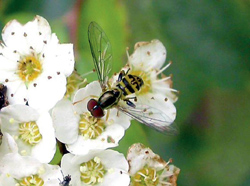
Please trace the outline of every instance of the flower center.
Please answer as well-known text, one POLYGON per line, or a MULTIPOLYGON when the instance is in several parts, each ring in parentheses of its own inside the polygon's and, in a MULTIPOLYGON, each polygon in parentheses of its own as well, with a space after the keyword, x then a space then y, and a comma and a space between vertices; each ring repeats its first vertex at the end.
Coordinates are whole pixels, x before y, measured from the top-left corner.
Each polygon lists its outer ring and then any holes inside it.
POLYGON ((130 74, 138 76, 142 78, 143 82, 144 83, 139 92, 139 94, 142 94, 140 95, 148 93, 151 89, 151 81, 149 76, 151 75, 149 74, 147 74, 143 71, 138 70, 134 70, 130 72, 132 73, 130 74))
POLYGON ((42 137, 39 131, 39 129, 36 123, 37 122, 32 121, 31 122, 21 123, 19 125, 19 135, 20 139, 21 139, 26 143, 30 144, 31 145, 35 145, 41 141, 42 137))
POLYGON ((100 160, 100 158, 96 157, 95 158, 87 162, 82 163, 80 166, 81 177, 81 181, 85 183, 87 185, 94 185, 102 182, 103 180, 104 174, 105 176, 106 171, 100 160))
POLYGON ((28 56, 24 58, 19 62, 18 69, 18 74, 21 79, 25 82, 30 82, 37 78, 41 73, 42 71, 42 66, 39 60, 33 56, 28 56))
POLYGON ((155 169, 153 168, 147 167, 145 168, 144 168, 137 172, 134 176, 132 180, 133 184, 133 186, 154 186, 158 185, 159 181, 159 178, 155 169))
POLYGON ((21 178, 23 179, 19 181, 16 185, 19 186, 42 186, 44 185, 44 181, 37 175, 32 175, 27 177, 21 178))
POLYGON ((105 124, 104 120, 95 118, 96 117, 91 116, 89 112, 85 113, 80 115, 81 118, 79 124, 79 133, 85 137, 87 139, 94 139, 101 135, 105 128, 105 124))

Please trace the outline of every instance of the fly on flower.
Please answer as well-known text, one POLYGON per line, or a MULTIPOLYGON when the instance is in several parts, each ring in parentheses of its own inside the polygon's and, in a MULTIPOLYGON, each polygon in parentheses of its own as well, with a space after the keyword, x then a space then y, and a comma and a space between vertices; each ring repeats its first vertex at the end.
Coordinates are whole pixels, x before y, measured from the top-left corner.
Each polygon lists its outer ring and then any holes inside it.
POLYGON ((71 176, 69 175, 68 175, 64 177, 63 172, 62 173, 63 177, 63 181, 60 181, 60 179, 59 179, 60 183, 58 184, 61 186, 69 186, 71 180, 71 176))
POLYGON ((108 38, 102 28, 95 22, 91 22, 88 29, 88 37, 91 51, 96 72, 102 89, 102 93, 100 97, 96 99, 90 99, 87 105, 87 109, 89 110, 93 117, 100 118, 105 115, 104 110, 112 108, 116 108, 129 116, 134 119, 140 122, 161 132, 168 133, 176 133, 176 129, 172 126, 169 125, 173 122, 170 122, 168 116, 162 112, 162 111, 147 105, 136 103, 136 98, 133 94, 140 91, 144 83, 141 77, 129 73, 129 69, 125 72, 123 69, 119 74, 116 85, 112 88, 109 84, 109 75, 111 71, 112 67, 112 51, 110 42, 108 38))

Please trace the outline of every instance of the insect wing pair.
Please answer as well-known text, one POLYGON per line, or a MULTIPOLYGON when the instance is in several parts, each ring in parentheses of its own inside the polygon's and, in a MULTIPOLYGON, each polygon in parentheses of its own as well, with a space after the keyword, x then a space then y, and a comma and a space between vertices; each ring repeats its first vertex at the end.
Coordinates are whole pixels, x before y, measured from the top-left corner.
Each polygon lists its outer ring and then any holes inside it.
MULTIPOLYGON (((107 91, 108 85, 109 75, 111 71, 112 67, 112 51, 110 42, 107 36, 101 27, 95 22, 91 22, 88 29, 88 37, 91 51, 96 72, 97 72, 98 79, 103 92, 107 91)), ((136 103, 133 105, 136 107, 128 106, 124 106, 124 104, 119 104, 120 100, 112 107, 116 107, 120 111, 121 111, 132 118, 158 131, 169 134, 177 134, 177 129, 172 125, 170 126, 171 122, 168 116, 161 111, 157 109, 147 105, 143 105, 136 103)))

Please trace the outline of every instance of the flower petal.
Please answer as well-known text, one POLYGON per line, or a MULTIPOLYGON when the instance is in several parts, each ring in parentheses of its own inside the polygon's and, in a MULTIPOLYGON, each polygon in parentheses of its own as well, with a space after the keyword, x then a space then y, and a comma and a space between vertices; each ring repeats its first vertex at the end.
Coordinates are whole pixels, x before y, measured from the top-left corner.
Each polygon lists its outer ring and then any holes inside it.
POLYGON ((43 73, 40 77, 36 79, 33 83, 29 85, 28 94, 29 99, 28 102, 30 106, 37 109, 48 110, 52 108, 60 99, 62 99, 66 91, 66 79, 64 75, 63 74, 51 73, 43 73))
POLYGON ((72 104, 69 100, 65 99, 64 99, 60 101, 56 104, 56 105, 52 111, 52 115, 53 121, 54 126, 57 139, 63 143, 70 144, 76 141, 78 136, 78 128, 79 116, 75 114, 74 108, 72 104))
POLYGON ((142 68, 146 70, 147 69, 151 68, 160 69, 164 63, 166 59, 167 53, 166 49, 162 43, 158 40, 153 40, 150 42, 139 42, 135 44, 135 49, 132 55, 130 56, 129 57, 129 62, 133 67, 138 68, 142 68))
POLYGON ((42 140, 32 148, 31 155, 32 156, 39 160, 42 163, 49 163, 52 159, 55 153, 56 149, 56 142, 54 129, 52 124, 52 120, 49 114, 50 113, 44 112, 45 113, 41 114, 39 118, 36 122, 39 128, 40 133, 42 136, 42 140))

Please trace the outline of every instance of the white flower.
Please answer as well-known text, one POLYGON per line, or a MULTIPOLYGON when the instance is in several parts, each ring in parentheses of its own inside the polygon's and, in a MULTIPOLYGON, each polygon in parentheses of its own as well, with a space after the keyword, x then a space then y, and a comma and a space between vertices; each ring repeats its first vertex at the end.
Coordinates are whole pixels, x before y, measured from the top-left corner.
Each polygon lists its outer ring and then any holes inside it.
POLYGON ((164 185, 168 186, 175 186, 180 169, 174 166, 175 165, 170 165, 168 164, 172 161, 166 162, 160 158, 160 156, 156 154, 150 149, 139 143, 135 144, 134 144, 128 149, 127 159, 129 163, 129 173, 131 177, 131 186, 143 185, 158 186, 164 185))
POLYGON ((58 178, 62 178, 61 172, 60 171, 60 167, 56 165, 52 165, 41 163, 36 159, 32 157, 26 156, 28 157, 21 156, 17 153, 12 153, 5 155, 0 161, 0 174, 1 172, 0 181, 0 186, 18 186, 25 185, 48 186, 59 186, 59 182, 58 178))
POLYGON ((122 154, 112 150, 106 150, 98 152, 91 153, 81 156, 77 155, 73 155, 69 153, 64 155, 62 158, 61 165, 63 172, 71 175, 72 181, 72 185, 82 185, 89 186, 87 185, 106 186, 128 186, 130 179, 128 173, 127 175, 128 169, 128 164, 126 160, 122 154))
POLYGON ((140 76, 144 80, 144 85, 139 93, 140 95, 144 95, 150 93, 156 93, 164 95, 166 98, 171 100, 171 102, 177 101, 176 90, 172 88, 172 83, 171 76, 167 77, 161 73, 167 68, 168 68, 171 62, 162 68, 163 65, 166 59, 167 52, 165 47, 163 45, 159 40, 153 40, 150 42, 139 42, 135 44, 135 49, 132 55, 128 56, 128 64, 130 69, 129 73, 140 76), (161 75, 161 77, 158 76, 161 75))
POLYGON ((34 20, 22 26, 18 21, 14 20, 10 21, 4 28, 2 32, 2 36, 4 43, 1 43, 0 48, 0 83, 3 83, 8 89, 7 93, 9 102, 11 104, 25 104, 27 103, 34 108, 38 109, 47 110, 51 109, 56 103, 59 100, 64 96, 66 89, 66 77, 72 73, 74 65, 73 44, 59 44, 59 41, 56 35, 51 33, 51 29, 48 22, 42 17, 36 16, 34 20))
POLYGON ((8 133, 12 136, 16 143, 18 147, 18 151, 21 155, 26 156, 30 155, 36 158, 43 163, 47 163, 50 162, 54 155, 56 148, 56 143, 54 129, 52 124, 52 120, 49 114, 46 111, 42 114, 38 114, 38 112, 32 108, 28 106, 24 105, 9 105, 9 106, 2 108, 0 118, 2 122, 1 125, 1 129, 3 133, 8 133))
MULTIPOLYGON (((135 115, 134 118, 138 118, 139 121, 156 129, 163 132, 172 133, 176 133, 176 129, 171 125, 174 121, 176 117, 176 109, 173 103, 177 100, 176 91, 175 89, 172 89, 172 83, 171 76, 167 77, 161 73, 171 64, 169 64, 161 69, 160 69, 164 63, 166 58, 167 53, 165 48, 161 42, 157 40, 154 40, 150 42, 140 42, 135 45, 135 49, 134 53, 130 56, 128 54, 128 64, 122 69, 124 72, 141 78, 143 82, 142 86, 135 93, 126 97, 135 98, 129 100, 136 106, 134 111, 132 107, 130 112, 135 115), (145 122, 140 121, 140 119, 144 119, 147 118, 145 122)), ((118 82, 118 78, 119 74, 115 74, 109 82, 113 88, 118 82)), ((119 105, 126 107, 125 102, 120 101, 119 105)), ((129 112, 129 106, 125 109, 129 112)), ((132 83, 133 80, 130 79, 132 83)))
POLYGON ((99 97, 102 92, 99 83, 96 81, 89 84, 84 88, 80 89, 76 94, 74 100, 74 104, 67 100, 63 100, 58 103, 53 110, 52 113, 53 122, 58 140, 66 144, 66 147, 68 151, 74 154, 86 154, 90 151, 107 149, 108 148, 117 146, 120 139, 123 137, 125 129, 129 128, 130 122, 128 117, 122 113, 117 113, 117 109, 109 109, 109 114, 107 114, 102 118, 98 119, 93 117, 87 109, 87 102, 94 96, 99 97))

